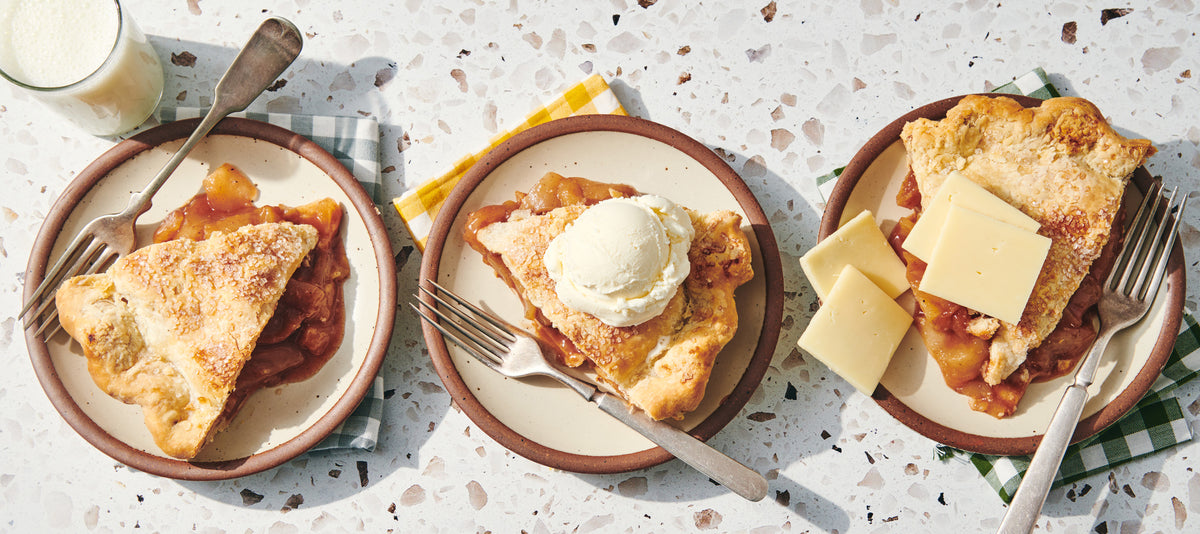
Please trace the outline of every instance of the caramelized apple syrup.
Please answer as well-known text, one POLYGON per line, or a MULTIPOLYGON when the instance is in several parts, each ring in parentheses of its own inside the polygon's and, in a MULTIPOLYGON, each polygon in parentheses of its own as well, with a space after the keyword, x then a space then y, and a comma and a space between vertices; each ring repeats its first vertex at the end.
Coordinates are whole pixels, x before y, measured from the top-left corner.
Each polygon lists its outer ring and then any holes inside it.
POLYGON ((541 341, 555 347, 562 363, 572 367, 580 366, 587 359, 571 341, 561 334, 537 308, 525 300, 523 291, 504 266, 499 254, 491 253, 479 241, 477 234, 480 229, 495 223, 507 221, 514 212, 523 209, 537 216, 561 207, 577 205, 591 206, 607 199, 638 196, 639 192, 629 185, 603 183, 577 177, 566 177, 550 171, 527 193, 517 192, 516 199, 499 204, 483 206, 469 214, 463 236, 465 242, 477 251, 502 280, 520 296, 524 307, 524 316, 534 324, 535 334, 541 341))
MULTIPOLYGON (((913 289, 917 304, 914 321, 931 355, 940 367, 946 384, 957 392, 970 398, 970 408, 1001 418, 1012 415, 1030 383, 1050 380, 1069 373, 1090 347, 1096 336, 1094 324, 1103 281, 1111 270, 1124 237, 1124 213, 1121 209, 1114 219, 1109 240, 1065 308, 1056 329, 1036 348, 1029 352, 1026 359, 1012 374, 999 384, 989 385, 983 380, 982 373, 989 356, 990 341, 969 334, 967 326, 978 314, 964 307, 941 298, 913 289)), ((918 287, 926 269, 925 263, 902 249, 902 244, 920 216, 921 196, 911 169, 897 195, 897 204, 914 212, 899 221, 889 237, 890 244, 907 266, 907 278, 913 288, 918 287)))
POLYGON ((343 286, 350 272, 341 231, 342 207, 338 202, 328 198, 298 207, 280 205, 256 207, 253 202, 258 192, 257 187, 241 171, 226 163, 204 179, 204 191, 168 215, 153 234, 155 243, 181 238, 201 240, 218 231, 229 232, 246 225, 283 221, 314 226, 319 236, 317 245, 306 257, 290 279, 275 311, 259 338, 252 356, 243 369, 217 426, 224 426, 250 395, 262 388, 302 381, 316 374, 339 348, 344 334, 345 321, 343 286))

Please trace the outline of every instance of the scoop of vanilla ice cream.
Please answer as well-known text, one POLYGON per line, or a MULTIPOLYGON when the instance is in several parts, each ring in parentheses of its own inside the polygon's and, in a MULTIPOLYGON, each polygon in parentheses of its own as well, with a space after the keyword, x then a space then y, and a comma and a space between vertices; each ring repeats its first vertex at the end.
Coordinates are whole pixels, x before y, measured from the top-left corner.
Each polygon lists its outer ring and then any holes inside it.
POLYGON ((608 325, 622 327, 639 324, 660 314, 691 270, 687 255, 694 233, 690 218, 684 209, 661 196, 643 196, 605 200, 584 211, 565 231, 551 241, 543 258, 550 277, 556 282, 555 290, 559 300, 572 309, 593 315, 608 325))

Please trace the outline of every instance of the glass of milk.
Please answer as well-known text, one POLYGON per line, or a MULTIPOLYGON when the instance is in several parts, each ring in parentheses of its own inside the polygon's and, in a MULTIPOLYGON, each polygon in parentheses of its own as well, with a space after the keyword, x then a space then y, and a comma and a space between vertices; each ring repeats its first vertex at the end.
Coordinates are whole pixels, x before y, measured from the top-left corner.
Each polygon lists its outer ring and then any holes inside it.
POLYGON ((156 52, 128 13, 117 0, 0 0, 0 75, 31 94, 55 112, 72 121, 92 135, 109 136, 129 131, 144 122, 158 105, 163 89, 163 69, 156 52))

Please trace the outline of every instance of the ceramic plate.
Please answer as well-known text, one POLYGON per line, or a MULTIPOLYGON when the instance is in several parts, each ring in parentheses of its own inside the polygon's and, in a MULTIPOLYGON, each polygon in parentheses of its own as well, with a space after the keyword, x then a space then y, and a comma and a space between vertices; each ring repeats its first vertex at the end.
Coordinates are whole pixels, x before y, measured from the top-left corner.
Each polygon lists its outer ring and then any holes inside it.
MULTIPOLYGON (((711 437, 738 413, 758 385, 775 349, 782 311, 781 265, 773 234, 754 196, 731 168, 707 147, 670 128, 640 119, 606 114, 561 119, 530 129, 494 149, 468 173, 456 187, 436 219, 422 263, 421 279, 432 279, 477 302, 515 324, 523 324, 520 300, 461 238, 466 215, 482 206, 513 199, 516 191, 526 191, 548 171, 600 181, 630 184, 644 193, 661 195, 701 213, 726 208, 743 214, 743 228, 752 243, 755 277, 736 292, 740 329, 718 357, 702 405, 678 424, 703 440, 711 437)), ((672 456, 551 379, 506 379, 455 348, 449 351, 437 331, 425 324, 424 335, 437 371, 458 405, 482 429, 506 447, 541 464, 570 471, 600 473, 620 472, 656 465, 672 456)))
MULTIPOLYGON (((938 442, 966 450, 991 454, 1028 454, 1034 452, 1071 376, 1031 384, 1014 414, 1002 420, 968 408, 967 398, 954 392, 945 384, 938 365, 932 360, 915 328, 911 328, 872 397, 886 410, 909 427, 938 442)), ((1114 337, 1102 359, 1101 367, 1073 441, 1087 438, 1119 419, 1139 401, 1159 375, 1171 351, 1180 325, 1184 285, 1182 249, 1176 245, 1160 295, 1144 320, 1114 337)), ((895 195, 908 171, 908 159, 899 135, 904 124, 919 117, 940 121, 962 96, 927 104, 894 121, 868 141, 842 173, 823 217, 820 233, 822 239, 863 209, 872 210, 886 235, 908 211, 895 205, 895 195)), ((1144 191, 1152 179, 1144 168, 1139 168, 1133 177, 1138 190, 1144 191)), ((1030 108, 1041 101, 1027 97, 1011 97, 1030 108)), ((1125 201, 1135 207, 1142 195, 1132 190, 1125 201)), ((911 309, 911 292, 900 298, 911 309)))
MULTIPOLYGON (((46 343, 33 338, 29 330, 26 337, 37 376, 54 405, 76 431, 100 450, 127 465, 151 473, 179 479, 231 479, 276 466, 314 446, 350 414, 370 388, 384 356, 393 323, 395 298, 394 265, 386 232, 374 204, 349 171, 312 141, 284 129, 251 120, 227 118, 187 157, 155 197, 153 206, 138 219, 138 243, 150 243, 153 229, 170 210, 180 206, 200 191, 204 175, 224 162, 232 163, 246 173, 260 188, 259 205, 276 204, 298 205, 331 196, 345 207, 344 235, 352 272, 344 287, 348 322, 340 349, 317 375, 302 383, 265 389, 252 396, 229 426, 190 463, 163 456, 143 424, 141 408, 112 399, 95 385, 87 371, 81 347, 61 331, 46 343)), ((125 207, 131 194, 145 186, 199 122, 191 119, 156 127, 116 145, 80 173, 52 208, 35 242, 26 276, 26 298, 41 281, 50 257, 57 258, 70 240, 86 222, 99 215, 118 212, 125 207)))

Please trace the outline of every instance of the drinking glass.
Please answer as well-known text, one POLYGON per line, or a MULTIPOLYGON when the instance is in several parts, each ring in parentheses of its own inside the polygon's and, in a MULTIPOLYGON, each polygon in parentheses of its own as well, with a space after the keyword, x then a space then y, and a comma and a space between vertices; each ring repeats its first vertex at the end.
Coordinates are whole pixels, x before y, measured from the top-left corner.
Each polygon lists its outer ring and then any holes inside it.
POLYGON ((117 0, 0 0, 0 75, 33 96, 51 110, 71 121, 92 135, 109 136, 129 131, 141 124, 150 116, 161 98, 163 87, 163 69, 157 54, 129 13, 117 0))

